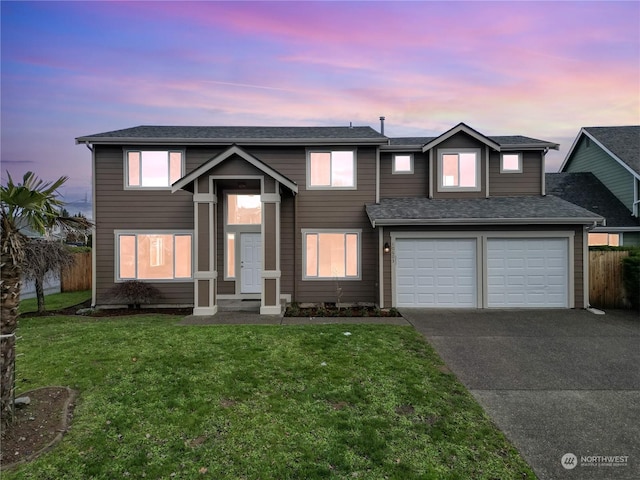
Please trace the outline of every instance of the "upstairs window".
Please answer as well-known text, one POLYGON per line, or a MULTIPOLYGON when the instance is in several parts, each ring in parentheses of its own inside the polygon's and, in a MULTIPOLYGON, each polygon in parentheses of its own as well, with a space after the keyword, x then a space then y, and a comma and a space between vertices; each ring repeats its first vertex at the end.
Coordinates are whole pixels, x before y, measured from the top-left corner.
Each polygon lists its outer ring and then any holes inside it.
POLYGON ((392 174, 409 174, 413 173, 413 155, 409 154, 393 154, 393 161, 392 174))
POLYGON ((438 169, 440 173, 438 177, 438 191, 480 191, 480 151, 476 149, 464 149, 462 150, 449 150, 439 151, 438 162, 438 169))
POLYGON ((522 155, 519 153, 503 153, 501 156, 501 164, 500 173, 522 173, 522 155))
POLYGON ((355 151, 349 150, 344 151, 312 151, 308 152, 307 161, 307 188, 312 189, 355 189, 356 185, 356 162, 355 151))
POLYGON ((184 173, 184 156, 182 151, 135 151, 131 150, 126 152, 125 167, 125 186, 131 188, 168 188, 173 183, 181 178, 184 173))

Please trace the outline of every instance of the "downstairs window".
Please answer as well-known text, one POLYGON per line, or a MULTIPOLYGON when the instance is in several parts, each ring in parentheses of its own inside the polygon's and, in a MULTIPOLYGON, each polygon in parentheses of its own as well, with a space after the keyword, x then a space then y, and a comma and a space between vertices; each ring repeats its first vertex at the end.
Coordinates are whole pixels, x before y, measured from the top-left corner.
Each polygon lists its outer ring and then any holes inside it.
POLYGON ((317 231, 303 230, 303 238, 304 266, 303 279, 309 280, 316 279, 360 279, 360 231, 317 231))
POLYGON ((116 232, 116 280, 183 280, 192 278, 192 233, 150 233, 128 232, 116 232))

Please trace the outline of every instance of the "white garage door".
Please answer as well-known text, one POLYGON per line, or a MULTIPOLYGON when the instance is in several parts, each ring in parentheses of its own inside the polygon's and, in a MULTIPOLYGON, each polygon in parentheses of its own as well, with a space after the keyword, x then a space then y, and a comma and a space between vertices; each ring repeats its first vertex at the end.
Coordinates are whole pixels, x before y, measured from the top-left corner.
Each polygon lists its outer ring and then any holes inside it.
POLYGON ((489 307, 568 307, 568 240, 560 238, 512 239, 488 238, 487 243, 487 298, 489 307))
POLYGON ((395 244, 396 268, 396 306, 404 307, 476 308, 477 304, 476 271, 476 239, 398 239, 395 244))

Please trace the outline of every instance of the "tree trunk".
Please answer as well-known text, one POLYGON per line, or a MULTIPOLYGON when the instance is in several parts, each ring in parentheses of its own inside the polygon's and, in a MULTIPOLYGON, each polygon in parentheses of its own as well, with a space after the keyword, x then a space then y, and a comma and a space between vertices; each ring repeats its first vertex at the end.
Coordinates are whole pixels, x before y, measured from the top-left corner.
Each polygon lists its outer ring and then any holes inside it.
POLYGON ((3 426, 8 424, 13 420, 15 373, 15 333, 17 325, 17 321, 20 291, 21 273, 19 265, 15 265, 11 256, 8 251, 3 251, 0 257, 0 298, 1 302, 0 307, 0 408, 1 423, 3 426))
POLYGON ((38 313, 45 313, 45 301, 44 288, 43 286, 44 280, 40 278, 35 278, 35 287, 37 302, 38 313))

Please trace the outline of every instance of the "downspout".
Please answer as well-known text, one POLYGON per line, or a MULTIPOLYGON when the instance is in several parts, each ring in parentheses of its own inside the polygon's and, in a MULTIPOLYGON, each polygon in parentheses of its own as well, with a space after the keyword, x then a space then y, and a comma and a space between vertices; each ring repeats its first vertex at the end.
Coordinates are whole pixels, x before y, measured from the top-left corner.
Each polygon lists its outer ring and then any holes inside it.
POLYGON ((96 212, 96 164, 95 149, 90 146, 89 142, 85 142, 85 146, 91 151, 92 171, 92 215, 93 225, 91 229, 92 233, 92 245, 91 249, 92 257, 92 294, 91 307, 95 309, 97 297, 97 283, 96 279, 97 269, 96 265, 97 265, 96 253, 97 249, 96 212))
MULTIPOLYGON (((541 153, 541 194, 542 196, 546 196, 546 190, 545 169, 545 158, 549 148, 545 148, 541 153)), ((523 161, 524 164, 524 158, 522 161, 523 161)))
POLYGON ((293 230, 293 297, 291 302, 297 302, 297 282, 298 284, 297 275, 297 235, 298 227, 297 229, 298 221, 298 207, 297 196, 294 191, 293 196, 294 207, 293 230))

